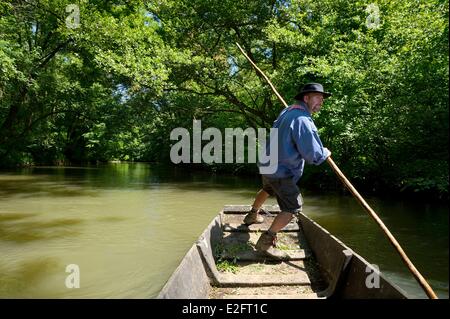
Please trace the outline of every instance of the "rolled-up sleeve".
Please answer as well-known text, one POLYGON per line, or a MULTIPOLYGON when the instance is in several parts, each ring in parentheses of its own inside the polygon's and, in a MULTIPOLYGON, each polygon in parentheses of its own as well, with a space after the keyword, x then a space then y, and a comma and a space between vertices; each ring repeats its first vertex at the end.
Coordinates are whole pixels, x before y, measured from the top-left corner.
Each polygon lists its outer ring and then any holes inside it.
POLYGON ((292 137, 295 143, 296 147, 300 154, 308 164, 319 165, 324 162, 329 155, 329 151, 324 148, 319 136, 316 128, 314 124, 311 120, 306 117, 298 117, 294 122, 292 126, 292 137))

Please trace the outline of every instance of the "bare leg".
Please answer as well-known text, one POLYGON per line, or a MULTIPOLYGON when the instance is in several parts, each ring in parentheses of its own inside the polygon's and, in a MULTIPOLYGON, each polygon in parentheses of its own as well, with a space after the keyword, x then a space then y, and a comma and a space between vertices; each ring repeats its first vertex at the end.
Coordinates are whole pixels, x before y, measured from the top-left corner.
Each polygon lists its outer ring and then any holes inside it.
POLYGON ((258 211, 270 195, 265 191, 262 188, 257 194, 253 204, 252 207, 254 210, 258 211))
POLYGON ((269 229, 269 233, 275 234, 277 233, 287 225, 289 224, 289 223, 292 219, 294 215, 291 213, 284 212, 280 212, 276 217, 272 223, 272 224, 269 229))

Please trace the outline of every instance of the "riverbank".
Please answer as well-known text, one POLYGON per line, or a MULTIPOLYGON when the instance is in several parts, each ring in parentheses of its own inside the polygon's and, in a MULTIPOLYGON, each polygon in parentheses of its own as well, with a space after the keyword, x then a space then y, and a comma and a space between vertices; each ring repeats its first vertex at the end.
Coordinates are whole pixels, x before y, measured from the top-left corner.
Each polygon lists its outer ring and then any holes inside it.
MULTIPOLYGON (((194 173, 210 173, 219 176, 242 176, 257 179, 259 179, 259 173, 256 164, 223 164, 219 165, 213 164, 178 164, 155 162, 140 162, 118 161, 102 161, 79 163, 69 163, 62 162, 57 165, 47 165, 49 163, 20 165, 13 168, 0 168, 0 172, 4 171, 17 170, 25 168, 53 166, 58 167, 67 167, 71 166, 82 167, 93 167, 102 166, 110 164, 124 164, 131 163, 136 164, 140 163, 144 164, 148 164, 160 167, 166 170, 177 170, 188 171, 194 173)), ((438 192, 434 189, 417 191, 391 184, 387 184, 385 180, 378 179, 374 177, 360 178, 354 178, 347 176, 351 182, 363 196, 376 196, 389 199, 398 198, 403 200, 418 201, 437 201, 444 204, 449 202, 449 196, 448 192, 438 192)), ((335 192, 342 195, 351 195, 339 179, 328 165, 325 162, 322 166, 316 166, 308 165, 299 183, 299 187, 319 192, 335 192)))

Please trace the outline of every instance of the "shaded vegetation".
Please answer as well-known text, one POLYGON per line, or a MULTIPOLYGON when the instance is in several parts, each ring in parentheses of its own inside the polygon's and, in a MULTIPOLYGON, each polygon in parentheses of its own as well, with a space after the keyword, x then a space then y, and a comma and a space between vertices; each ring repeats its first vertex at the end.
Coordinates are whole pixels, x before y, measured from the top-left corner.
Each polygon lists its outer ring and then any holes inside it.
MULTIPOLYGON (((243 0, 75 1, 80 10, 78 27, 68 27, 67 20, 72 13, 65 10, 74 1, 66 0, 0 1, 0 167, 32 164, 60 164, 120 160, 170 163, 171 129, 178 127, 192 128, 192 119, 202 120, 202 128, 215 127, 223 131, 227 127, 270 127, 282 106, 234 45, 236 40, 272 80, 282 95, 288 100, 294 96, 299 85, 309 81, 319 81, 333 94, 315 120, 324 143, 332 152, 335 160, 350 179, 363 189, 388 192, 421 193, 448 199, 448 2, 440 0, 360 1, 311 0, 269 1, 243 0), (369 10, 374 3, 380 11, 369 10)), ((338 184, 332 172, 321 167, 307 170, 304 182, 321 187, 338 184)), ((194 168, 229 171, 235 173, 256 173, 255 164, 212 164, 190 165, 194 168)))

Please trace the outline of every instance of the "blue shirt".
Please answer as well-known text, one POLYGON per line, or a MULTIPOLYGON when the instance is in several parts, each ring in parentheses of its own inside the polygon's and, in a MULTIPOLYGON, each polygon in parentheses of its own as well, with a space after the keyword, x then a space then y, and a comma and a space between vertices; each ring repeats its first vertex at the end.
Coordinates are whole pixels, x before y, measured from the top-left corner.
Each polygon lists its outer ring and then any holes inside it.
MULTIPOLYGON (((278 165, 275 173, 271 174, 263 174, 270 178, 281 178, 292 177, 296 183, 299 180, 303 173, 305 162, 309 164, 319 165, 324 162, 329 155, 329 151, 324 148, 321 141, 316 127, 304 102, 300 102, 300 105, 293 105, 282 111, 272 126, 278 129, 278 165)), ((267 142, 266 153, 270 155, 270 144, 267 142)))

